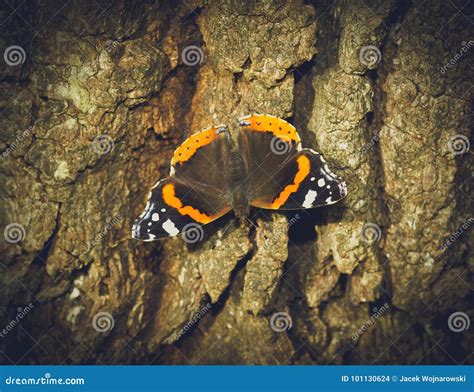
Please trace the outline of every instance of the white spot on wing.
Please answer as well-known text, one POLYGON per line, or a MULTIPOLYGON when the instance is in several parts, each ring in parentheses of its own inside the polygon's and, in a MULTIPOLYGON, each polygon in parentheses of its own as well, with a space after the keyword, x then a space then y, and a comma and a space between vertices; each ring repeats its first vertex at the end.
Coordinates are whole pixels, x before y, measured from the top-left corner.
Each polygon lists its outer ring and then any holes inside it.
POLYGON ((336 203, 339 200, 334 200, 330 197, 328 197, 325 201, 325 205, 328 205, 336 203))
POLYGON ((310 208, 312 207, 317 195, 317 192, 313 190, 309 190, 305 196, 304 202, 303 202, 302 206, 305 208, 310 208))
POLYGON ((311 177, 311 179, 310 179, 312 182, 315 181, 315 177, 311 177))
POLYGON ((345 197, 347 194, 347 186, 345 182, 343 181, 339 184, 339 188, 341 196, 341 197, 345 197))
POLYGON ((156 222, 157 221, 159 220, 159 214, 155 212, 155 213, 152 214, 152 220, 156 222))
POLYGON ((143 238, 142 241, 147 242, 153 241, 156 237, 154 234, 147 234, 148 236, 147 238, 143 238))
POLYGON ((320 178, 317 183, 319 187, 323 187, 325 185, 325 181, 324 178, 320 178))
POLYGON ((167 219, 162 225, 163 229, 171 236, 174 236, 178 234, 179 232, 179 231, 173 222, 169 219, 167 219))

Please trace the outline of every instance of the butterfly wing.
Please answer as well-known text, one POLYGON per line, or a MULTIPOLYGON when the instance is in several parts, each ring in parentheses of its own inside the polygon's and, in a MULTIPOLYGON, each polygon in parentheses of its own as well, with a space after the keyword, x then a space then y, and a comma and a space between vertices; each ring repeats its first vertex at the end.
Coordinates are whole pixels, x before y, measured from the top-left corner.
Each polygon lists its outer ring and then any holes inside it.
POLYGON ((132 229, 132 238, 147 241, 174 236, 182 232, 187 232, 193 230, 199 234, 203 231, 200 227, 217 219, 232 210, 222 186, 224 173, 223 166, 223 160, 229 152, 229 145, 224 134, 218 132, 221 127, 217 126, 192 135, 179 146, 174 153, 171 163, 171 176, 156 183, 149 195, 147 204, 144 211, 135 222, 132 229))
POLYGON ((284 120, 268 115, 251 115, 240 120, 241 130, 239 134, 239 148, 246 163, 249 172, 248 183, 250 204, 255 207, 270 209, 301 209, 333 204, 347 195, 347 187, 343 180, 330 171, 323 157, 315 151, 308 149, 301 149, 300 138, 295 128, 284 120))
POLYGON ((225 174, 225 160, 229 155, 231 148, 225 133, 220 131, 226 128, 223 125, 215 126, 192 135, 185 140, 174 152, 171 162, 171 169, 170 174, 179 180, 192 186, 199 186, 219 194, 226 193, 222 189, 223 181, 225 174))
POLYGON ((246 164, 248 173, 247 184, 250 194, 250 200, 260 194, 260 189, 267 188, 273 184, 273 180, 280 170, 301 148, 300 138, 295 128, 287 122, 274 116, 253 114, 239 119, 240 129, 238 136, 239 150, 246 164))
POLYGON ((201 226, 211 222, 217 219, 230 211, 230 207, 223 203, 217 204, 201 189, 191 188, 172 177, 169 177, 158 182, 152 190, 149 197, 145 210, 135 222, 132 229, 132 235, 134 239, 146 241, 151 241, 156 239, 175 236, 182 232, 191 230, 195 230, 201 226))
POLYGON ((284 165, 280 169, 273 178, 273 181, 260 188, 258 192, 250 202, 251 206, 267 209, 275 209, 287 210, 311 208, 333 204, 344 198, 347 194, 347 187, 345 182, 339 177, 330 171, 326 162, 320 154, 310 149, 304 149, 295 155, 284 165))

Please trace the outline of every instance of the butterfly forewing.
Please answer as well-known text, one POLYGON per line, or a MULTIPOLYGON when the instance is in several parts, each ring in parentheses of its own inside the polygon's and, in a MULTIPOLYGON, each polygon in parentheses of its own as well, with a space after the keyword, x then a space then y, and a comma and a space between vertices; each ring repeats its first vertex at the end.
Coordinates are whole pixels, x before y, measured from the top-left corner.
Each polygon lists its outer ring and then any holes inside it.
MULTIPOLYGON (((247 178, 249 198, 251 200, 263 192, 274 190, 274 186, 275 176, 286 174, 280 170, 288 164, 301 148, 299 136, 294 127, 285 121, 276 117, 268 115, 252 115, 240 119, 240 131, 238 136, 239 150, 247 166, 247 178)), ((288 177, 293 174, 288 172, 288 177)))
POLYGON ((171 174, 184 183, 194 186, 195 184, 200 185, 209 192, 222 194, 223 177, 225 174, 225 163, 230 151, 230 146, 224 132, 218 132, 224 126, 215 126, 190 136, 175 150, 171 163, 171 174))

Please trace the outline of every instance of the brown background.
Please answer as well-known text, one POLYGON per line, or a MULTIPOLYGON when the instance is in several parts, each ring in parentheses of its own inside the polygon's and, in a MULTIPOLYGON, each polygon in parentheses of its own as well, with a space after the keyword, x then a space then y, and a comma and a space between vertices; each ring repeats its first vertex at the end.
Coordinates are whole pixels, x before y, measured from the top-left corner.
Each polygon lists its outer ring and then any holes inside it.
POLYGON ((301 364, 439 364, 474 363, 472 329, 455 333, 448 325, 449 316, 458 311, 473 319, 473 231, 469 226, 446 250, 442 246, 472 215, 472 151, 455 156, 449 148, 450 138, 463 134, 469 140, 472 125, 473 13, 470 1, 293 1, 126 2, 64 1, 24 2, 11 0, 0 3, 0 49, 19 44, 25 51, 24 62, 13 67, 0 58, 0 151, 15 148, 0 161, 0 229, 17 222, 26 230, 20 242, 0 241, 0 326, 9 324, 30 301, 34 306, 0 341, 0 362, 6 363, 301 364), (340 204, 294 215, 254 215, 257 228, 242 226, 221 239, 217 231, 225 225, 226 219, 208 227, 203 241, 189 246, 180 237, 146 244, 130 240, 131 221, 143 210, 149 187, 168 172, 170 156, 183 137, 213 124, 226 123, 235 131, 237 117, 251 112, 268 113, 290 120, 300 132, 304 145, 319 150, 348 184, 349 196, 340 204), (379 49, 381 57, 367 65, 360 58, 361 49, 370 45, 379 49), (380 227, 380 236, 370 245, 361 234, 369 222, 380 227), (187 66, 182 55, 190 45, 198 46, 199 64, 187 66), (292 327, 277 333, 269 320, 278 311, 292 327), (109 135, 107 153, 97 154, 96 136, 109 135), (387 303, 387 309, 370 325, 371 316, 387 303), (107 311, 105 325, 97 320, 107 311), (366 324, 367 331, 354 336, 366 324))

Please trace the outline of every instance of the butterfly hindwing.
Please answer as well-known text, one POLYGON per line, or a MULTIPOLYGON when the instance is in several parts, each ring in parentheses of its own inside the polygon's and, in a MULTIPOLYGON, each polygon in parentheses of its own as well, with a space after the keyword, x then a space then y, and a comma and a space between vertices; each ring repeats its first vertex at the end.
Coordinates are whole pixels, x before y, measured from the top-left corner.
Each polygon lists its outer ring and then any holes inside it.
POLYGON ((158 182, 150 193, 148 201, 144 211, 135 222, 132 230, 133 238, 145 241, 149 241, 160 238, 175 236, 182 232, 196 228, 211 222, 222 216, 230 210, 230 206, 226 206, 223 204, 214 204, 207 199, 204 195, 197 190, 189 188, 172 177, 169 177, 158 182))
POLYGON ((293 155, 284 165, 282 165, 272 178, 272 182, 266 184, 258 189, 250 201, 251 206, 267 209, 282 210, 304 209, 333 204, 345 197, 347 193, 347 188, 345 182, 339 177, 330 171, 326 162, 320 154, 310 149, 304 149, 293 155))

